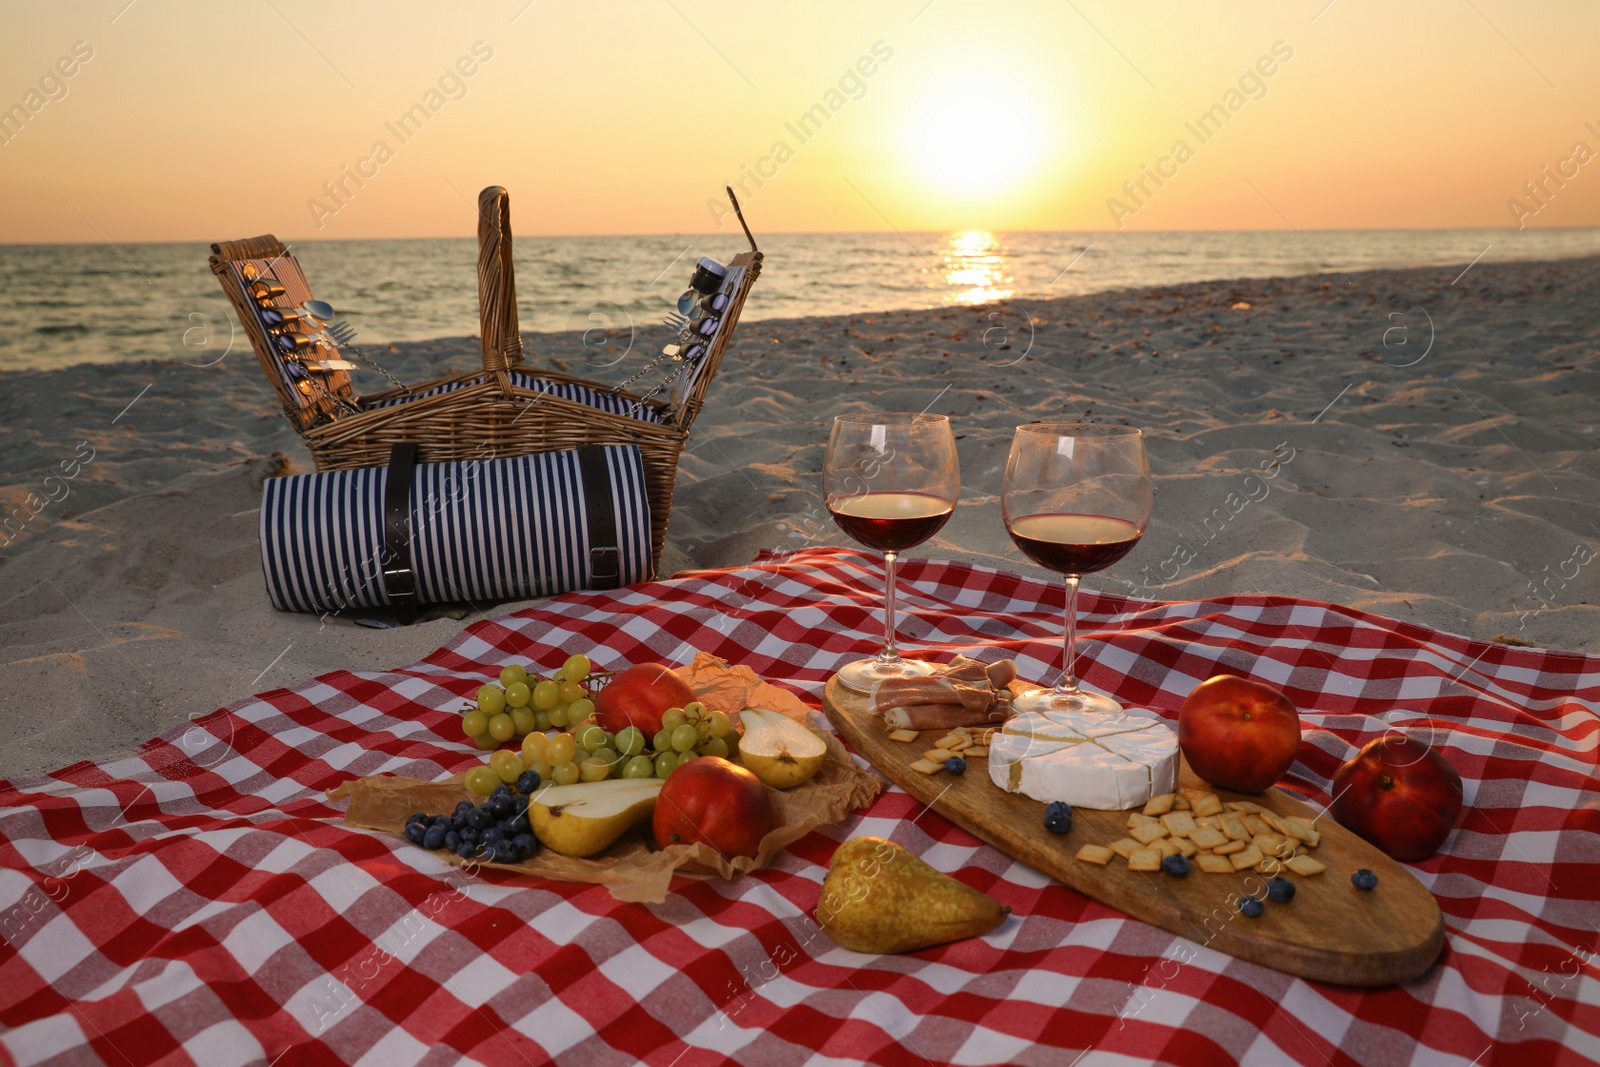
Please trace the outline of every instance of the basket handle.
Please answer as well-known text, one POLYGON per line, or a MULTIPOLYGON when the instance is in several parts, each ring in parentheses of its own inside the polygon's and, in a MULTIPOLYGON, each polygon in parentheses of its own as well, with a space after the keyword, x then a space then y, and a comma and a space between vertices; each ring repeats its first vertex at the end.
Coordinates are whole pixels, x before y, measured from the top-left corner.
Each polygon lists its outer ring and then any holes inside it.
POLYGON ((509 194, 503 186, 489 186, 482 190, 478 199, 479 217, 478 231, 479 249, 478 271, 483 362, 486 374, 496 381, 505 396, 512 396, 509 371, 523 360, 515 290, 512 235, 509 219, 509 194))

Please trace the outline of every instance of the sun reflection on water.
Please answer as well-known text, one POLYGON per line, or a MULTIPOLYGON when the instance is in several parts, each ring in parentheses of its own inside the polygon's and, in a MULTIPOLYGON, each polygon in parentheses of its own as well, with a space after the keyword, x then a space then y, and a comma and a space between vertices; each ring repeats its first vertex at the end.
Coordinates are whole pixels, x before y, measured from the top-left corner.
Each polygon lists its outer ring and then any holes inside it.
POLYGON ((1007 271, 1003 247, 992 232, 973 230, 949 234, 943 254, 942 271, 944 281, 952 290, 946 297, 946 302, 963 305, 978 305, 1006 299, 1014 295, 1013 279, 1007 271))

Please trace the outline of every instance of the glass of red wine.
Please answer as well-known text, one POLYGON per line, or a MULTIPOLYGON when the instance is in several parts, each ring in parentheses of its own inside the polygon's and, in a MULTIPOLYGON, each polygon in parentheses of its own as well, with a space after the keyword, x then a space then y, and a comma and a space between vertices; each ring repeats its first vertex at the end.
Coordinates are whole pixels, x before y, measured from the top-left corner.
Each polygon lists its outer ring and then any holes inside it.
POLYGON ((885 640, 878 657, 849 663, 838 672, 841 683, 858 692, 869 692, 882 679, 927 675, 935 669, 928 663, 902 659, 895 645, 895 565, 898 554, 925 542, 946 524, 958 499, 960 486, 958 458, 948 417, 942 415, 865 412, 836 416, 825 455, 823 477, 826 506, 839 528, 857 543, 884 552, 886 575, 885 640))
POLYGON ((1054 689, 1031 693, 1013 702, 1018 711, 1120 712, 1122 706, 1106 695, 1082 689, 1078 681, 1076 657, 1076 602, 1080 576, 1114 565, 1131 551, 1146 529, 1152 513, 1152 489, 1142 432, 1133 428, 1061 422, 1042 422, 1017 427, 1003 478, 1002 511, 1009 535, 1024 555, 1037 564, 1066 577, 1064 670, 1054 689))

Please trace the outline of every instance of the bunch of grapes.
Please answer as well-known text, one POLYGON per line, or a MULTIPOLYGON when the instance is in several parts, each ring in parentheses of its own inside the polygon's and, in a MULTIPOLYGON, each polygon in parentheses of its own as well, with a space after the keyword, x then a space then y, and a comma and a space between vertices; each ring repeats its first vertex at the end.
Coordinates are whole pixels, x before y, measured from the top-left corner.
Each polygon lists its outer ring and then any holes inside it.
POLYGON ((582 725, 594 715, 595 706, 591 693, 607 675, 593 672, 590 659, 581 653, 569 657, 549 678, 531 674, 520 664, 507 665, 500 673, 498 685, 491 683, 482 686, 476 695, 476 704, 464 712, 462 730, 481 750, 489 751, 516 737, 540 734, 553 728, 563 729, 582 725))
MULTIPOLYGON (((404 835, 413 843, 430 850, 447 849, 463 859, 477 858, 502 863, 521 862, 538 853, 540 847, 528 817, 529 797, 539 788, 540 778, 525 771, 513 786, 498 781, 482 803, 476 805, 466 800, 459 802, 452 814, 432 816, 417 812, 408 817, 404 835)), ((468 775, 483 771, 490 771, 490 767, 479 767, 468 775)))

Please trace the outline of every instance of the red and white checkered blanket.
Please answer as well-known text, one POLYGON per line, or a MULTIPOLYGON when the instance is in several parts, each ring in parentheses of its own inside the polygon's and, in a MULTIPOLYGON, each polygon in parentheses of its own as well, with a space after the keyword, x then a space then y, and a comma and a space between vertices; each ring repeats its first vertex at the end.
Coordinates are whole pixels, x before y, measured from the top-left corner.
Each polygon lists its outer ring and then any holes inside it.
MULTIPOLYGON (((322 792, 349 777, 389 772, 428 778, 458 771, 483 757, 463 744, 455 708, 507 659, 529 657, 549 668, 579 650, 606 666, 650 659, 685 663, 698 648, 746 665, 813 702, 838 664, 875 648, 883 583, 879 563, 860 552, 820 549, 612 592, 568 594, 516 615, 474 625, 421 663, 385 673, 339 672, 254 697, 149 742, 134 755, 0 786, 0 1062, 397 1064, 458 1062, 619 1064, 996 1063, 1153 1062, 1526 1064, 1600 1062, 1600 970, 1594 959, 1600 915, 1600 790, 1595 781, 1600 658, 1481 643, 1325 604, 1255 596, 1166 604, 1088 593, 1082 598, 1089 684, 1171 717, 1192 686, 1224 664, 1281 687, 1302 710, 1307 743, 1287 785, 1322 802, 1335 769, 1365 741, 1408 722, 1462 773, 1468 809, 1442 853, 1412 868, 1442 903, 1449 940, 1442 961, 1418 982, 1374 992, 1320 985, 1245 963, 1123 916, 984 845, 892 788, 861 816, 801 840, 768 869, 730 883, 681 880, 661 906, 617 903, 604 887, 540 882, 501 872, 462 873, 400 839, 347 829, 322 792), (890 837, 1015 910, 991 935, 899 957, 865 957, 837 948, 809 921, 835 843, 860 833, 890 837)), ((903 643, 920 654, 1015 655, 1025 678, 1052 678, 1058 659, 1061 587, 966 565, 912 560, 902 565, 903 643)))

